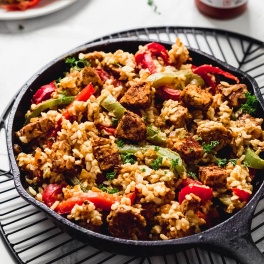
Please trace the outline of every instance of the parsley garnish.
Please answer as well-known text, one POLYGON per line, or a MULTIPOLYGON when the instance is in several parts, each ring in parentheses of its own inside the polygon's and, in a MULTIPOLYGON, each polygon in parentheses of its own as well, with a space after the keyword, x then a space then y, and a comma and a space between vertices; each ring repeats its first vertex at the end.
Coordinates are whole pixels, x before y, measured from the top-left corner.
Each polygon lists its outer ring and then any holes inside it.
POLYGON ((116 188, 111 187, 107 187, 102 184, 101 183, 98 187, 101 191, 111 194, 119 192, 120 191, 116 188))
POLYGON ((190 176, 192 178, 197 180, 198 179, 196 175, 196 173, 190 171, 188 172, 188 176, 190 176))
POLYGON ((118 192, 120 191, 116 188, 109 188, 107 192, 110 194, 113 194, 118 192))
POLYGON ((245 103, 241 105, 241 109, 242 111, 247 113, 251 115, 255 114, 257 109, 258 101, 255 95, 253 95, 249 92, 246 92, 245 95, 246 98, 246 102, 245 103))
POLYGON ((55 84, 56 86, 59 82, 60 84, 60 82, 62 78, 60 76, 59 78, 55 80, 55 84))
POLYGON ((229 161, 234 167, 236 164, 238 159, 230 159, 229 161))
POLYGON ((163 161, 162 157, 158 157, 157 159, 150 164, 150 167, 155 170, 158 170, 162 164, 162 159, 163 161))
POLYGON ((102 191, 105 192, 107 192, 107 188, 101 184, 97 187, 102 191))
POLYGON ((225 158, 223 159, 217 159, 218 166, 223 167, 225 167, 227 163, 227 159, 225 158))
POLYGON ((136 160, 136 156, 135 158, 134 154, 128 153, 124 154, 121 154, 121 158, 123 163, 129 163, 134 164, 136 160))
POLYGON ((249 165, 247 161, 244 161, 243 164, 245 167, 249 167, 249 165))
POLYGON ((219 141, 212 141, 208 144, 207 144, 203 142, 202 144, 203 150, 204 148, 205 153, 209 153, 213 151, 212 150, 219 144, 219 141))
POLYGON ((118 139, 116 143, 116 145, 120 148, 121 148, 125 145, 124 144, 123 140, 119 139, 118 139))
POLYGON ((90 65, 89 64, 89 63, 85 58, 78 60, 76 58, 72 57, 67 57, 65 61, 66 64, 71 68, 75 68, 76 70, 80 70, 86 66, 90 65))
POLYGON ((173 170, 174 170, 177 165, 178 165, 179 161, 178 159, 173 159, 172 158, 171 163, 170 169, 173 170))
POLYGON ((142 172, 146 172, 146 168, 142 168, 141 170, 142 172))
POLYGON ((106 179, 111 180, 113 180, 115 178, 116 174, 116 172, 110 172, 106 174, 106 179))
POLYGON ((154 148, 155 151, 159 151, 160 147, 156 146, 154 148))

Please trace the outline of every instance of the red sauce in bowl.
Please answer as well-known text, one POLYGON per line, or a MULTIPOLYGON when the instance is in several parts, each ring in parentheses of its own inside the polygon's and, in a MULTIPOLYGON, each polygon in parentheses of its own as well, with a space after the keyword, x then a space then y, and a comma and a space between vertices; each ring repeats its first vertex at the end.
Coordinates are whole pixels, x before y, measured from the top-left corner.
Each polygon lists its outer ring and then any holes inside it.
POLYGON ((243 13, 247 8, 247 4, 248 0, 218 0, 195 0, 196 5, 199 11, 205 15, 215 18, 222 19, 228 19, 236 17, 243 13))

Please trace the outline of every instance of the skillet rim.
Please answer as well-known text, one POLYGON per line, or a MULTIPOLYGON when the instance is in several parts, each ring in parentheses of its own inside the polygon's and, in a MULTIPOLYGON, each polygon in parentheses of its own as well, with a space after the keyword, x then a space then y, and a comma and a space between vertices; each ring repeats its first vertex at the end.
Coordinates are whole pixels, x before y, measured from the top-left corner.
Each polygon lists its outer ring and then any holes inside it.
MULTIPOLYGON (((249 208, 256 206, 260 194, 263 190, 264 180, 260 185, 245 207, 244 207, 226 220, 213 227, 199 233, 180 238, 168 240, 149 241, 137 240, 130 240, 118 238, 98 233, 82 227, 70 221, 66 218, 58 214, 42 203, 38 201, 27 193, 23 186, 20 176, 20 171, 15 159, 13 148, 14 130, 13 132, 14 119, 19 105, 20 105, 24 95, 28 92, 33 82, 39 78, 42 74, 56 63, 64 59, 68 56, 93 48, 100 46, 105 46, 118 43, 122 46, 122 43, 135 43, 132 45, 143 45, 152 41, 157 42, 156 40, 147 39, 147 40, 121 38, 117 39, 103 40, 84 44, 69 51, 56 58, 39 70, 23 85, 14 102, 8 122, 7 133, 7 144, 11 167, 13 171, 15 187, 22 198, 36 207, 53 220, 61 227, 65 226, 70 228, 78 233, 81 233, 90 238, 86 243, 92 245, 90 239, 95 238, 118 245, 153 247, 161 247, 181 245, 186 245, 191 246, 199 244, 203 238, 215 230, 220 228, 227 223, 230 222, 249 208)), ((244 78, 249 81, 252 86, 253 91, 257 98, 261 106, 262 110, 264 110, 264 101, 262 97, 257 83, 250 75, 204 52, 197 49, 186 46, 189 51, 206 58, 215 62, 226 70, 239 74, 244 78)), ((162 41, 158 41, 160 43, 164 45, 172 45, 172 42, 162 41)), ((135 251, 131 253, 135 256, 135 251)), ((104 250, 108 251, 105 247, 104 250)), ((68 230, 65 232, 69 233, 68 230)))

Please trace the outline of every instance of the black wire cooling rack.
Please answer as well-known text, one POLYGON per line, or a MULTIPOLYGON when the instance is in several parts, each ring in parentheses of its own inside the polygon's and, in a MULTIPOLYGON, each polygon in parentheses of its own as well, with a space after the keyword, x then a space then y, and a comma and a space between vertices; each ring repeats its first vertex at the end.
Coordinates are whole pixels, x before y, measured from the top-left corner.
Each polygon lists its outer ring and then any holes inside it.
MULTIPOLYGON (((229 264, 238 263, 237 261, 198 247, 171 255, 150 257, 136 257, 117 255, 101 251, 78 241, 66 234, 52 223, 43 213, 23 200, 18 194, 14 186, 12 173, 8 161, 7 153, 0 156, 4 168, 0 168, 0 226, 2 235, 11 254, 17 263, 27 263, 31 264, 40 263, 94 263, 117 264, 133 263, 144 264, 165 264, 169 263, 184 264, 229 264)), ((262 96, 264 91, 264 43, 258 40, 239 34, 216 29, 185 27, 154 27, 152 28, 143 28, 120 32, 92 41, 95 42, 101 40, 121 38, 134 38, 161 41, 167 41, 174 42, 178 36, 186 46, 202 50, 246 72, 254 78, 258 82, 262 96)), ((262 253, 264 250, 264 196, 258 204, 251 225, 251 232, 253 240, 262 253)), ((8 121, 8 115, 15 99, 15 96, 2 115, 0 121, 0 136, 1 142, 5 142, 6 132, 6 125, 8 121)))

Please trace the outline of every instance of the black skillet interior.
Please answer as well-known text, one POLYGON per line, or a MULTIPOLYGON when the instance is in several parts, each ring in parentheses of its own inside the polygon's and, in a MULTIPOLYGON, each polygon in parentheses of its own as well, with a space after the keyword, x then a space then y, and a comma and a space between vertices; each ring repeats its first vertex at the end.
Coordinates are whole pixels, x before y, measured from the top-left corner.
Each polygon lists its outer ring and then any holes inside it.
MULTIPOLYGON (((248 263, 244 256, 239 258, 244 253, 236 248, 229 248, 230 246, 239 247, 238 243, 229 244, 224 240, 232 237, 232 241, 238 239, 240 244, 243 242, 239 238, 242 236, 247 238, 249 245, 245 245, 243 249, 250 249, 252 252, 251 260, 257 253, 258 257, 254 263, 264 263, 250 236, 250 220, 258 201, 263 193, 263 181, 259 175, 255 178, 254 187, 254 195, 246 207, 224 222, 219 225, 204 232, 198 234, 183 238, 164 241, 134 241, 115 238, 90 231, 79 226, 67 220, 30 196, 25 190, 26 186, 23 173, 21 173, 17 165, 13 149, 14 143, 17 143, 14 133, 23 126, 24 116, 30 106, 30 101, 33 95, 39 87, 50 82, 55 79, 62 76, 65 71, 65 58, 69 56, 76 56, 81 52, 100 51, 109 52, 113 52, 119 49, 134 53, 138 50, 138 46, 151 42, 151 41, 119 39, 117 40, 109 40, 90 44, 86 44, 75 49, 59 57, 37 72, 22 88, 13 106, 9 120, 7 135, 8 150, 14 177, 14 181, 18 192, 24 199, 44 212, 53 221, 66 232, 85 243, 87 243, 102 250, 113 252, 118 254, 135 255, 157 255, 168 254, 186 249, 196 245, 211 247, 215 250, 219 250, 224 253, 235 257, 241 259, 241 263, 248 263), (230 236, 231 229, 235 229, 234 236, 230 236), (227 238, 223 237, 225 233, 227 238), (239 230, 243 230, 242 234, 239 230)), ((211 64, 229 72, 233 74, 239 78, 241 83, 245 83, 250 91, 253 91, 259 100, 260 105, 257 116, 263 117, 263 109, 264 103, 257 84, 250 76, 233 67, 226 64, 209 55, 194 49, 188 47, 193 65, 211 64)), ((172 43, 162 43, 168 50, 172 43)))

